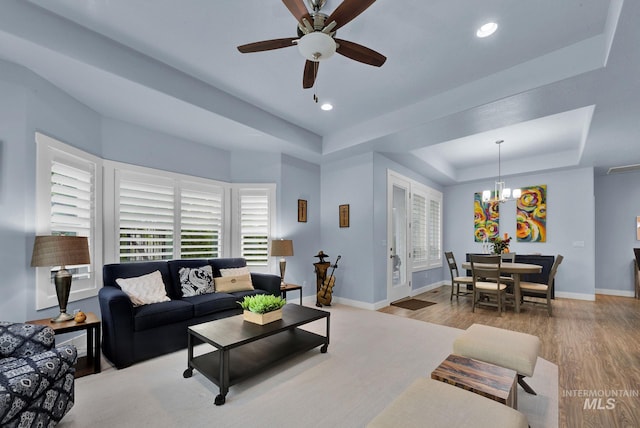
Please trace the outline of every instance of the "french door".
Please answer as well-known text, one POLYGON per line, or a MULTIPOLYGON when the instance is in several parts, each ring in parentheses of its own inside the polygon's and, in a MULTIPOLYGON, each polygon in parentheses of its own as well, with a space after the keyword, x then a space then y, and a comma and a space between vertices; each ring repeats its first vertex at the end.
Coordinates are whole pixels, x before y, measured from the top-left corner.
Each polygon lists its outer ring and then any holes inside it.
POLYGON ((388 170, 387 177, 387 299, 391 302, 410 296, 411 291, 410 248, 410 221, 411 217, 410 204, 410 182, 388 170))

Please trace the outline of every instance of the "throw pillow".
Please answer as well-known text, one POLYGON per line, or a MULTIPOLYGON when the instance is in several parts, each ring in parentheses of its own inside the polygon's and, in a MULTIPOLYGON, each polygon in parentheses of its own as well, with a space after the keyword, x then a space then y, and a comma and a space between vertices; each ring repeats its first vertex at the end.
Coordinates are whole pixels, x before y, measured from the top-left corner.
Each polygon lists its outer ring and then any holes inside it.
POLYGON ((184 297, 188 297, 215 292, 214 285, 212 268, 210 265, 206 265, 199 268, 192 268, 184 267, 179 270, 179 275, 182 292, 184 297))
POLYGON ((228 276, 218 277, 214 278, 215 284, 215 288, 216 292, 228 292, 245 291, 254 290, 251 280, 250 274, 246 274, 244 275, 232 276, 228 276))
POLYGON ((220 269, 221 276, 225 277, 226 276, 236 276, 250 274, 249 268, 245 266, 246 267, 232 268, 228 268, 220 269))
POLYGON ((115 281, 129 297, 134 306, 138 306, 155 303, 170 301, 170 298, 166 295, 166 291, 160 271, 153 271, 155 272, 137 277, 127 278, 119 278, 115 281))

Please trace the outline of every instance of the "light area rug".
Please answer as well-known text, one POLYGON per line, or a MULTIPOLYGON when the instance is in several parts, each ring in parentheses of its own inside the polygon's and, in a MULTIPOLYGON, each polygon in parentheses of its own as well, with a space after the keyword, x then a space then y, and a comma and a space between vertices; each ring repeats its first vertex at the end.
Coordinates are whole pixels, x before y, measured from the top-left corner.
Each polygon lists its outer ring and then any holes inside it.
MULTIPOLYGON (((219 389, 196 370, 191 378, 184 379, 182 375, 187 366, 187 350, 179 351, 120 370, 108 367, 101 373, 76 379, 75 404, 58 427, 184 427, 363 427, 418 377, 427 377, 451 353, 453 341, 462 330, 338 304, 326 309, 331 313, 330 345, 327 353, 321 354, 318 348, 288 360, 257 376, 230 387, 225 406, 216 406, 212 403, 219 389)), ((538 392, 537 396, 529 395, 518 386, 519 410, 527 415, 531 428, 558 427, 558 367, 539 357, 534 376, 527 381, 538 392)), ((308 330, 324 334, 325 321, 318 321, 305 326, 308 330)), ((196 349, 196 354, 214 349, 200 344, 196 349)), ((429 415, 425 414, 425 426, 428 426, 429 415)))

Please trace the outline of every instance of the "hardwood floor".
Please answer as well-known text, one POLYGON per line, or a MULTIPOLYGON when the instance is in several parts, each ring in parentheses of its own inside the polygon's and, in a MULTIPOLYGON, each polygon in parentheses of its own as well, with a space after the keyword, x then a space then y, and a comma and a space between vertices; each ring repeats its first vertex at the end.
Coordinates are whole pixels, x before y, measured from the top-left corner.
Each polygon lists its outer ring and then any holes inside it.
POLYGON ((634 298, 597 295, 594 302, 566 299, 554 299, 553 304, 553 317, 548 317, 545 306, 524 304, 521 313, 517 314, 510 307, 500 318, 494 308, 477 308, 475 313, 471 313, 471 297, 461 297, 450 302, 450 286, 447 285, 413 297, 438 303, 423 309, 413 311, 393 306, 384 307, 379 311, 424 321, 464 329, 475 323, 479 323, 524 332, 538 336, 542 343, 540 357, 559 365, 559 427, 640 427, 640 300, 634 298), (597 394, 601 396, 586 398, 585 393, 590 395, 597 394), (616 398, 611 393, 619 393, 616 398))

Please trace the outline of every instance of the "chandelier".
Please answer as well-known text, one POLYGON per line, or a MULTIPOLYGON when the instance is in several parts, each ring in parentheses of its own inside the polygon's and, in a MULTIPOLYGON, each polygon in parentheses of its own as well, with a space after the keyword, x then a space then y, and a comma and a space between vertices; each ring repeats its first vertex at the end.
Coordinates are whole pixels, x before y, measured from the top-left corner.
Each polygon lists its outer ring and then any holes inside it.
POLYGON ((493 195, 491 190, 484 190, 482 193, 482 202, 498 202, 500 203, 518 199, 521 195, 521 189, 516 189, 512 190, 506 187, 505 183, 501 177, 501 145, 505 140, 499 140, 494 143, 498 145, 498 150, 499 154, 498 159, 498 178, 495 184, 493 195))

